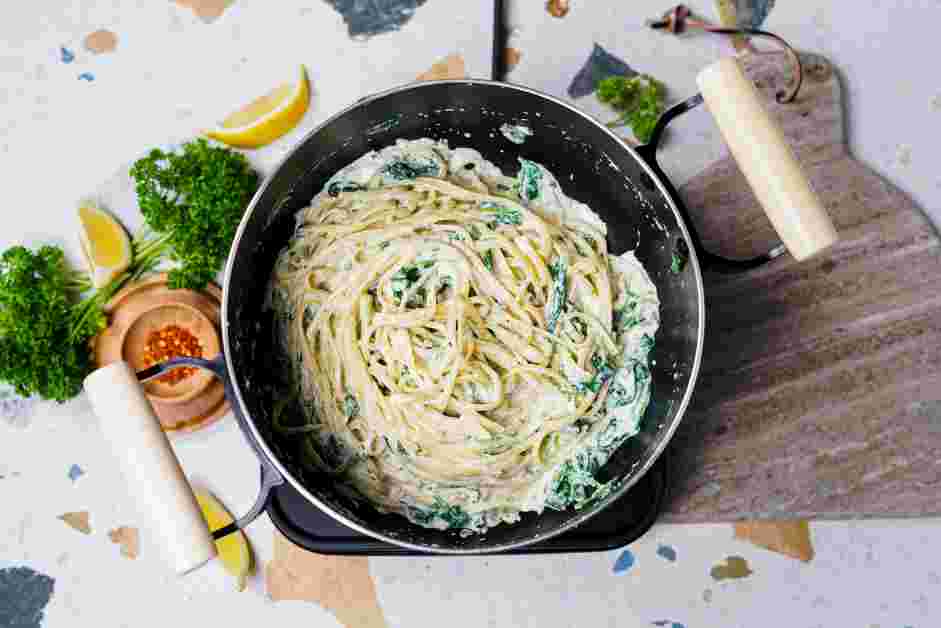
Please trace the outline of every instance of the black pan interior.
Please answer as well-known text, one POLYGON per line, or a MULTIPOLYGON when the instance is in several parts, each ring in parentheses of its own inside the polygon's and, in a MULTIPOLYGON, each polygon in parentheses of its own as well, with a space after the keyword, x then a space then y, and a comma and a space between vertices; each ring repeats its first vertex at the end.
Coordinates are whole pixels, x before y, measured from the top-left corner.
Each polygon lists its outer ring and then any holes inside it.
POLYGON ((473 552, 492 551, 523 542, 537 541, 574 525, 613 502, 653 461, 665 445, 678 418, 690 381, 703 323, 701 315, 702 292, 694 259, 682 273, 671 272, 672 255, 680 241, 689 244, 670 200, 648 174, 639 157, 598 124, 563 103, 513 85, 485 82, 435 82, 418 84, 373 97, 339 114, 304 139, 270 178, 248 213, 241 238, 235 243, 226 291, 226 333, 235 384, 240 389, 246 413, 267 445, 297 483, 319 501, 362 528, 396 541, 433 550, 473 552), (338 494, 327 477, 303 471, 296 462, 296 442, 272 435, 269 412, 281 393, 271 380, 272 365, 278 360, 270 340, 270 317, 263 311, 264 293, 275 258, 292 234, 294 213, 307 205, 331 175, 366 152, 392 144, 396 139, 446 139, 451 147, 472 147, 508 174, 517 172, 519 156, 544 164, 558 179, 566 194, 589 205, 609 224, 609 247, 615 255, 634 248, 658 288, 661 303, 661 323, 652 357, 653 395, 639 435, 624 444, 601 473, 621 487, 605 499, 580 511, 527 514, 519 524, 498 526, 485 534, 463 538, 456 533, 423 529, 396 515, 380 515, 367 504, 357 504, 338 494), (521 147, 510 142, 498 130, 506 122, 528 125, 535 133, 521 147))

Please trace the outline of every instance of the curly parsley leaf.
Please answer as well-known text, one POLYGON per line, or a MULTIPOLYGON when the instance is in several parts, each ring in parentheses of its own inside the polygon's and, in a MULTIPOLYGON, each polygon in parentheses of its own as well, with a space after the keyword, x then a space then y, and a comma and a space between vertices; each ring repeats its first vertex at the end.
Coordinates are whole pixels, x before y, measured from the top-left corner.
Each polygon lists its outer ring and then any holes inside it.
POLYGON ((68 269, 61 248, 45 245, 34 252, 22 246, 14 246, 0 255, 0 380, 9 384, 23 397, 38 395, 43 398, 63 402, 75 396, 81 391, 83 379, 91 369, 91 354, 88 341, 100 328, 103 319, 94 317, 76 326, 76 310, 69 292, 77 287, 75 274, 68 269))
POLYGON ((127 270, 82 300, 78 296, 92 289, 88 274, 69 269, 62 250, 55 246, 44 246, 34 251, 21 246, 11 247, 0 256, 0 381, 10 385, 23 397, 37 395, 45 399, 63 402, 79 394, 84 380, 94 367, 89 341, 108 325, 103 306, 125 285, 154 270, 164 254, 168 238, 143 234, 132 241, 133 261, 127 270))
POLYGON ((665 109, 665 89, 662 83, 648 75, 639 75, 628 78, 621 76, 607 77, 599 82, 596 94, 600 102, 609 106, 620 116, 611 126, 628 125, 639 141, 644 143, 650 140, 656 122, 665 109))
POLYGON ((170 235, 170 257, 181 265, 169 272, 169 287, 174 288, 202 289, 219 271, 227 255, 242 215, 259 184, 259 178, 243 155, 224 147, 212 145, 202 138, 183 145, 181 152, 170 152, 154 149, 145 157, 135 162, 129 172, 135 181, 139 207, 149 227, 157 232, 170 235))

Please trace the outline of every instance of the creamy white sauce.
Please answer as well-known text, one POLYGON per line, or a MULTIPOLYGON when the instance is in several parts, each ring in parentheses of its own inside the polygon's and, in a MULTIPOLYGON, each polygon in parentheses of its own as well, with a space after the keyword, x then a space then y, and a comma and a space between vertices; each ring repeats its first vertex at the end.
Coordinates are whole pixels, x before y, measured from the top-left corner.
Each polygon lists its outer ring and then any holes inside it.
MULTIPOLYGON (((579 451, 577 457, 563 461, 527 493, 524 502, 504 511, 473 512, 465 527, 479 531, 500 522, 518 520, 518 510, 541 510, 547 505, 554 508, 577 507, 609 490, 591 478, 625 439, 637 433, 650 396, 648 358, 659 323, 659 303, 655 286, 632 251, 608 260, 613 283, 614 339, 620 353, 609 366, 611 373, 607 398, 599 413, 609 421, 594 421, 559 435, 555 446, 563 447, 585 433, 591 434, 591 445, 579 451)), ((586 205, 568 197, 555 177, 542 165, 520 158, 521 170, 515 179, 507 176, 471 148, 450 149, 446 143, 425 139, 410 141, 400 140, 394 145, 368 153, 332 176, 321 194, 405 183, 416 176, 439 177, 485 193, 516 198, 525 206, 582 231, 591 230, 603 239, 607 233, 606 223, 586 205)), ((533 424, 574 412, 574 399, 554 386, 523 382, 510 392, 508 403, 526 417, 526 423, 533 424)), ((453 285, 461 282, 468 271, 459 254, 449 260, 448 246, 418 254, 416 261, 434 261, 436 277, 427 281, 448 277, 453 285)), ((588 286, 575 285, 571 295, 576 306, 598 321, 611 321, 612 312, 593 311, 588 286)), ((561 361, 562 374, 574 386, 593 386, 592 374, 569 359, 561 361)), ((487 496, 481 493, 449 491, 440 495, 450 506, 468 505, 487 496)), ((493 435, 469 431, 458 421, 440 428, 449 439, 484 438, 493 435)), ((422 348, 414 357, 429 365, 437 365, 448 357, 444 348, 422 348)), ((496 398, 494 389, 478 384, 464 387, 465 395, 483 402, 496 398)), ((565 302, 547 302, 545 315, 549 320, 565 302)), ((423 518, 421 524, 447 528, 447 521, 423 518)))
POLYGON ((530 127, 523 125, 513 125, 506 123, 500 126, 500 132, 506 139, 515 144, 522 145, 527 139, 533 135, 533 131, 530 127))
POLYGON ((563 192, 561 186, 553 174, 541 165, 524 159, 520 159, 521 166, 520 175, 520 195, 525 205, 540 207, 547 213, 558 217, 563 224, 570 224, 581 223, 591 227, 603 235, 607 235, 607 225, 601 218, 586 205, 567 196, 563 192))

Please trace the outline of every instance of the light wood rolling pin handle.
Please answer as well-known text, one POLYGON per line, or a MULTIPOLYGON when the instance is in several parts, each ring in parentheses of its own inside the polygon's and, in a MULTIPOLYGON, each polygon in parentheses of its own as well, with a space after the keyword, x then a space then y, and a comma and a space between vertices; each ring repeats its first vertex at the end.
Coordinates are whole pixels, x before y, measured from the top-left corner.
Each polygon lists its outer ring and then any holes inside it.
POLYGON ((99 418, 101 429, 121 466, 132 493, 136 498, 141 515, 150 518, 151 528, 159 537, 167 559, 178 574, 185 573, 207 562, 216 555, 215 545, 196 499, 173 450, 133 370, 123 361, 96 370, 85 379, 84 386, 94 411, 99 418))
POLYGON ((737 59, 726 57, 702 70, 696 79, 705 103, 715 120, 733 156, 782 241, 795 259, 804 260, 833 245, 839 238, 828 213, 813 190, 785 139, 783 130, 762 104, 758 91, 744 73, 737 59))

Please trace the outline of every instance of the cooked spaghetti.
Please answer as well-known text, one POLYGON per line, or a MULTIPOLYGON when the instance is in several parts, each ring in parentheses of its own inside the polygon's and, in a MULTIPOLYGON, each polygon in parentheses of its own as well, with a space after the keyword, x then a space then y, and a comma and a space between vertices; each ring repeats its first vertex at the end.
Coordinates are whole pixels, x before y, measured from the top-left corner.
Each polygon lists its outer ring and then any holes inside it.
POLYGON ((551 172, 525 159, 516 178, 507 177, 475 151, 417 139, 370 153, 335 175, 309 207, 299 213, 297 232, 276 263, 270 297, 280 322, 278 334, 290 363, 288 378, 294 391, 286 402, 297 411, 277 407, 273 428, 297 442, 306 464, 329 473, 384 512, 400 512, 418 525, 480 532, 498 523, 517 521, 522 512, 579 507, 609 491, 594 475, 619 445, 637 432, 651 393, 648 357, 660 319, 656 289, 632 252, 615 258, 607 253, 605 223, 586 206, 565 196, 551 172))

